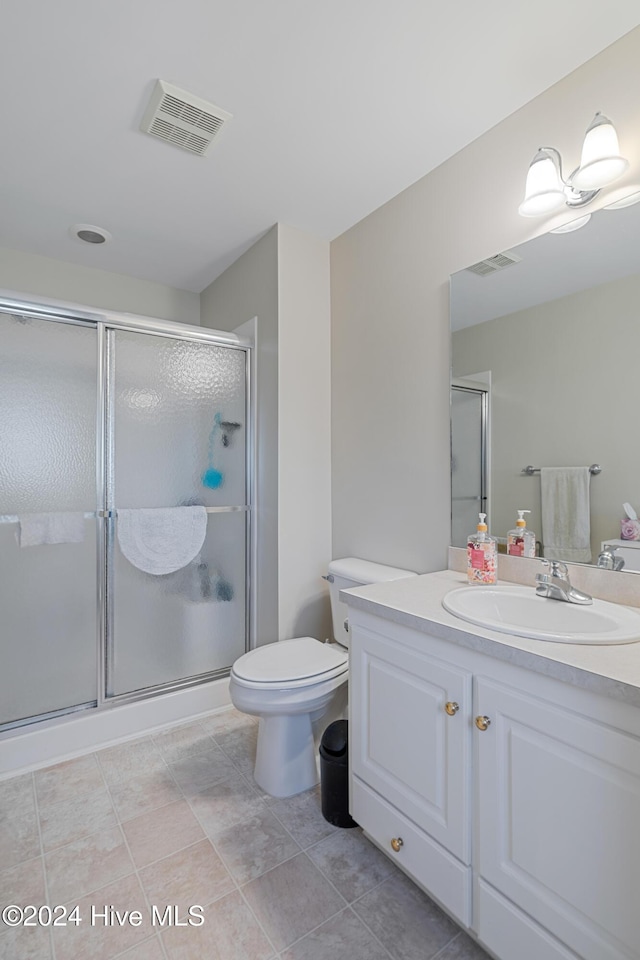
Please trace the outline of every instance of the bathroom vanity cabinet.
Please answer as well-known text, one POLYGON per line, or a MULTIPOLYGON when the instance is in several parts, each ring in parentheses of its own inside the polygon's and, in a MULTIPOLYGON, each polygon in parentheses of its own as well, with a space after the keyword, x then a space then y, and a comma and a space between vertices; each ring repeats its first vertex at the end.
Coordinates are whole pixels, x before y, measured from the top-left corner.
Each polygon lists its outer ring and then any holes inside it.
MULTIPOLYGON (((453 618, 442 611, 433 622, 406 613, 412 589, 402 586, 404 613, 360 599, 350 610, 350 747, 352 815, 373 841, 500 960, 638 960, 640 956, 640 705, 629 701, 621 684, 619 698, 598 693, 597 677, 577 671, 582 687, 554 677, 553 644, 543 644, 539 664, 529 651, 509 647, 509 638, 483 631, 474 650, 473 627, 452 628, 453 618), (388 618, 411 620, 418 628, 388 618)), ((628 646, 627 657, 640 659, 640 651, 628 646)), ((567 672, 564 661, 554 672, 567 672)))
POLYGON ((468 730, 472 693, 472 673, 439 657, 438 651, 428 652, 422 638, 413 638, 404 628, 392 629, 382 621, 361 620, 350 611, 351 640, 350 659, 350 742, 352 815, 371 837, 455 916, 468 926, 471 922, 471 889, 470 770, 472 745, 468 730))

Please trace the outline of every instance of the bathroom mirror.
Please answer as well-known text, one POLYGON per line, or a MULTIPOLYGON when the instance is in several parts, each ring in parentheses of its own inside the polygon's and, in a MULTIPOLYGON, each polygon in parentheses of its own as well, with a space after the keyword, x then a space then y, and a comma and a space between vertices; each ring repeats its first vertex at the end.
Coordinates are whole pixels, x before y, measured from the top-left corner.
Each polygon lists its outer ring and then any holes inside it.
POLYGON ((632 504, 640 516, 640 433, 637 426, 640 401, 640 204, 596 212, 582 229, 561 234, 548 233, 451 276, 452 381, 452 545, 462 547, 476 526, 478 511, 487 511, 490 533, 502 539, 515 525, 518 509, 529 509, 528 523, 544 553, 539 472, 525 473, 524 467, 601 465, 601 472, 590 479, 591 563, 596 563, 603 542, 619 542, 618 552, 626 558, 624 571, 640 571, 640 542, 620 542, 624 502, 632 504))

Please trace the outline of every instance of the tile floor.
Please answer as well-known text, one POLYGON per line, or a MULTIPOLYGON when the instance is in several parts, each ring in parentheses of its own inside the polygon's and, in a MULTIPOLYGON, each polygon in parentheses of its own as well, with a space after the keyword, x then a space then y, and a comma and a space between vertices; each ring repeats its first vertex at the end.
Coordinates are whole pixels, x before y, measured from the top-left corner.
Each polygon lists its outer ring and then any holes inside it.
POLYGON ((0 904, 78 906, 79 925, 9 928, 0 922, 0 960, 284 960, 485 960, 488 956, 356 829, 340 830, 322 819, 318 789, 280 801, 262 794, 252 778, 257 726, 253 719, 231 710, 29 774, 0 782, 0 904), (189 906, 200 905, 206 922, 199 926, 152 924, 152 904, 162 909, 171 904, 181 923, 187 923, 189 906), (108 918, 91 920, 91 907, 108 918), (140 910, 141 924, 129 913, 140 910))

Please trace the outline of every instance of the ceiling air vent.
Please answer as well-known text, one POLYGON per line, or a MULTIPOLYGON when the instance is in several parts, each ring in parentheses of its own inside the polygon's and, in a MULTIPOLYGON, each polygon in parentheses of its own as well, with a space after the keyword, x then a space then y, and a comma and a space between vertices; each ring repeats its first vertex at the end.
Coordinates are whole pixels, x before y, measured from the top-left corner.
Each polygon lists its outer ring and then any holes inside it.
POLYGON ((155 87, 141 123, 140 130, 195 154, 204 155, 215 138, 217 138, 226 122, 233 118, 231 114, 212 104, 161 80, 157 80, 155 87))
POLYGON ((479 276, 487 276, 512 264, 520 262, 521 258, 509 251, 494 255, 467 268, 467 270, 479 276))

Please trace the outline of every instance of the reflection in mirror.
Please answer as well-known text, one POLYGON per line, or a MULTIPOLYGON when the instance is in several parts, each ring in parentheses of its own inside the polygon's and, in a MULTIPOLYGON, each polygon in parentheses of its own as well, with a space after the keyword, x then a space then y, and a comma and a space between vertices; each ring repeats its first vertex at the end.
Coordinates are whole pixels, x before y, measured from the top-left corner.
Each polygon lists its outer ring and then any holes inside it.
POLYGON ((469 533, 475 530, 480 512, 487 513, 488 487, 487 432, 489 413, 488 403, 490 384, 477 379, 453 379, 451 385, 451 469, 452 491, 452 542, 457 545, 464 544, 469 533))
POLYGON ((640 401, 640 204, 622 209, 600 211, 580 230, 560 235, 546 234, 451 277, 452 377, 452 545, 465 546, 467 537, 475 528, 480 498, 485 497, 490 533, 506 543, 507 532, 515 526, 518 510, 529 510, 528 527, 536 533, 537 551, 560 559, 597 563, 608 568, 640 571, 640 523, 636 528, 637 540, 621 539, 634 533, 622 504, 640 509, 640 435, 637 412, 640 401), (598 475, 589 474, 588 499, 582 513, 575 505, 574 476, 538 472, 537 468, 587 467, 598 463, 602 469, 598 475), (473 390, 485 393, 486 415, 483 439, 480 415, 472 409, 473 390), (569 483, 568 512, 558 511, 557 490, 569 483), (536 472, 525 473, 526 466, 536 467, 536 472), (543 484, 546 531, 543 525, 543 484))

